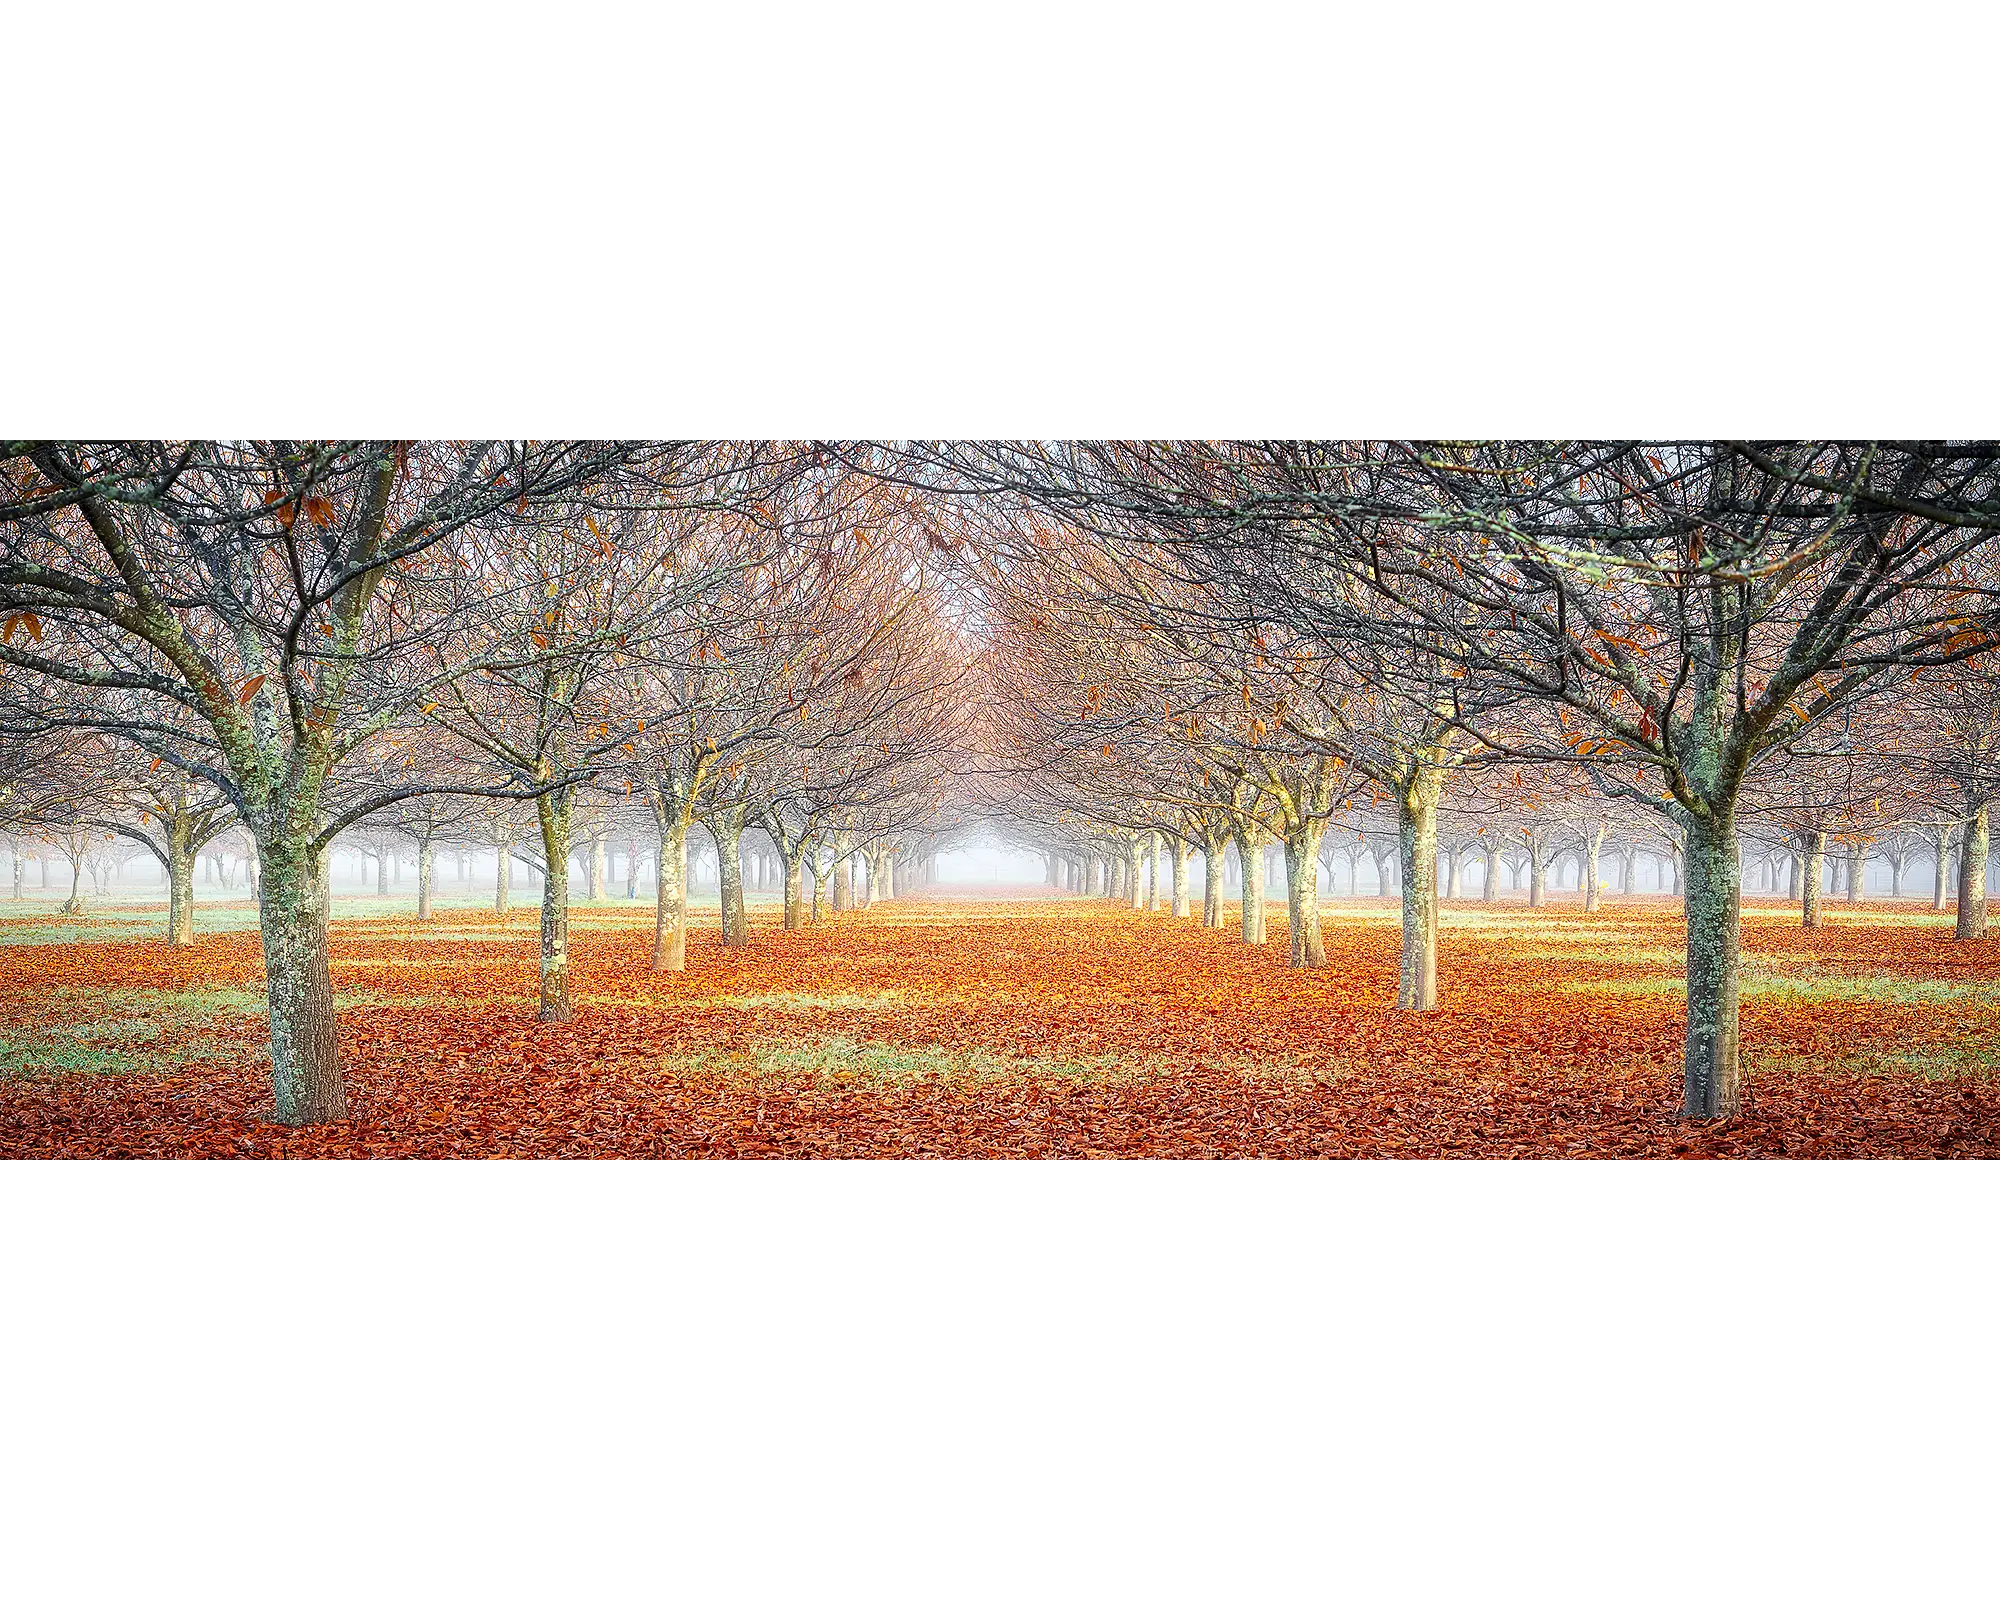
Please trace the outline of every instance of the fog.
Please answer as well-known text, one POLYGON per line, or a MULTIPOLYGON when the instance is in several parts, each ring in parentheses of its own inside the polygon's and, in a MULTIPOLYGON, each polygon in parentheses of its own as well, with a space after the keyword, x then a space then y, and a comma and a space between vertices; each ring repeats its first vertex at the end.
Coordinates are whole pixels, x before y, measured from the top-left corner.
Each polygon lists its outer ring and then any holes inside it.
POLYGON ((1029 852, 1004 849, 990 844, 946 852, 938 857, 938 877, 941 884, 958 886, 1041 884, 1045 881, 1045 869, 1041 857, 1029 852))

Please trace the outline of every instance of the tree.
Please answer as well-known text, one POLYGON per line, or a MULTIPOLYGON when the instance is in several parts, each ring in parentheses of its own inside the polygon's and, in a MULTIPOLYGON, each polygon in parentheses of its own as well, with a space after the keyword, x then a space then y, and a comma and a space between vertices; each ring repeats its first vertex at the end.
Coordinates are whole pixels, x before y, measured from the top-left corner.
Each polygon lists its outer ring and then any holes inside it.
MULTIPOLYGON (((1597 766, 1609 794, 1655 808, 1682 833, 1687 865, 1689 1019, 1684 1064, 1684 1114, 1729 1115, 1740 1106, 1737 801, 1751 768, 1830 711, 1905 683, 1908 674, 1976 656, 1995 644, 1991 541, 2000 529, 2000 447, 1950 441, 1435 444, 1409 440, 1381 445, 1302 442, 1225 446, 1019 446, 931 454, 975 487, 1007 487, 1117 527, 1136 540, 1253 579, 1302 574, 1280 597, 1303 612, 1324 592, 1366 591, 1382 637, 1438 659, 1477 690, 1510 689, 1561 711, 1570 758, 1597 766)), ((1515 756, 1558 755, 1528 743, 1515 756)))
MULTIPOLYGON (((297 1125, 345 1116, 327 957, 325 848, 342 829, 427 787, 419 778, 328 812, 328 781, 351 755, 445 687, 418 669, 415 647, 452 622, 425 604, 428 579, 504 533, 494 519, 597 481, 632 454, 627 446, 552 442, 41 442, 0 445, 0 610, 37 625, 0 643, 0 662, 92 692, 89 722, 223 793, 257 841, 276 1116, 297 1125)), ((485 664, 461 661, 445 682, 485 664)))

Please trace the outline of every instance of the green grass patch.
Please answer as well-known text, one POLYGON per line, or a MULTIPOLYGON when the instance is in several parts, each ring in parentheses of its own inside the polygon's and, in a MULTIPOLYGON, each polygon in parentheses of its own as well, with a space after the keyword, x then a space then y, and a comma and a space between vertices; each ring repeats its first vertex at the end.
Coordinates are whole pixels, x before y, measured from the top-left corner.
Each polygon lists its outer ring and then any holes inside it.
POLYGON ((1090 1057, 1015 1057, 983 1049, 955 1050, 937 1046, 910 1048, 856 1039, 846 1035, 832 1035, 812 1042, 766 1042, 731 1051, 701 1051, 661 1056, 661 1067, 671 1072, 760 1072, 816 1075, 838 1083, 864 1081, 883 1083, 926 1077, 990 1077, 1030 1070, 1058 1077, 1083 1077, 1133 1070, 1132 1059, 1114 1055, 1090 1057))
MULTIPOLYGON (((1745 956, 1740 977, 1740 998, 1788 1003, 1876 1003, 1937 1008, 1985 1008, 2000 1005, 2000 983, 1835 973, 1763 956, 1745 956)), ((1571 981, 1562 986, 1566 992, 1624 997, 1654 996, 1680 998, 1685 996, 1685 958, 1660 956, 1661 971, 1654 975, 1571 981)))

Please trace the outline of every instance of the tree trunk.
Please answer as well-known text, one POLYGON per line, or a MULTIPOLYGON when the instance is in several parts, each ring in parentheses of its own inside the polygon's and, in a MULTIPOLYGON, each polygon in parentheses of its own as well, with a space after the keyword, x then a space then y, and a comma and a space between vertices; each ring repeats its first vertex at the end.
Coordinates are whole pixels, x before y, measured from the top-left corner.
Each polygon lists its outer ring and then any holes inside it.
POLYGON ((1308 819, 1288 829, 1284 841, 1290 933, 1290 965, 1294 968, 1318 968, 1327 965, 1317 895, 1317 872, 1314 865, 1326 824, 1323 819, 1308 819))
POLYGON ((749 943, 743 892, 740 848, 742 829, 740 821, 726 813, 709 820, 707 826, 718 852, 718 889, 721 902, 722 942, 725 947, 742 948, 749 943))
POLYGON ((1219 929, 1222 925, 1222 892, 1227 843, 1205 838, 1203 848, 1204 870, 1204 893, 1202 927, 1219 929))
POLYGON ((1130 910, 1137 911, 1145 910, 1145 846, 1141 837, 1135 836, 1127 843, 1126 872, 1125 885, 1130 910))
POLYGON ((1397 1000, 1398 1009, 1425 1011, 1437 1005, 1437 785, 1434 779, 1423 778, 1398 797, 1398 824, 1402 881, 1402 942, 1397 1000))
POLYGON ((167 835, 169 894, 169 915, 167 942, 171 948, 193 944, 193 900, 194 852, 191 829, 186 819, 177 819, 169 824, 167 835))
POLYGON ((1846 881, 1846 898, 1850 904, 1859 903, 1865 900, 1865 884, 1866 856, 1864 847, 1858 839, 1849 841, 1846 881))
POLYGON ((1498 859, 1496 850, 1490 845, 1483 850, 1484 872, 1481 898, 1484 903, 1495 903, 1497 898, 1498 859))
POLYGON ((606 898, 606 849, 604 837, 600 834, 590 839, 587 857, 587 895, 590 902, 600 902, 606 898))
MULTIPOLYGON (((655 972, 682 972, 686 964, 687 820, 679 817, 661 826, 656 867, 656 923, 652 965, 655 972)), ((636 850, 629 859, 637 860, 636 850)))
POLYGON ((1585 912, 1595 912, 1600 909, 1601 899, 1600 874, 1600 856, 1603 830, 1600 826, 1595 835, 1585 838, 1584 868, 1585 912))
POLYGON ((1945 827, 1936 830, 1934 883, 1932 907, 1933 911, 1942 911, 1947 903, 1947 878, 1951 828, 1945 827))
MULTIPOLYGON (((376 855, 377 869, 377 897, 384 897, 388 896, 391 859, 388 851, 378 851, 376 855)), ((225 886, 227 880, 225 875, 225 886)))
POLYGON ((1987 861, 1990 838, 1989 803, 1982 800, 1966 820, 1960 843, 1960 864, 1957 915, 1954 936, 1956 940, 1972 940, 1984 937, 1987 921, 1987 861))
POLYGON ((1236 839, 1241 877, 1241 939, 1245 944, 1260 945, 1265 942, 1264 861, 1262 847, 1246 842, 1247 836, 1239 833, 1236 839))
POLYGON ((500 832, 496 858, 496 879, 494 909, 497 914, 503 916, 508 912, 512 873, 511 850, 511 830, 500 832))
POLYGON ((1190 847, 1186 839, 1177 835, 1172 839, 1172 915, 1178 918, 1189 918, 1191 911, 1188 878, 1190 847))
POLYGON ((540 925, 540 992, 538 1020, 566 1022, 572 1018, 568 955, 569 863, 574 789, 545 793, 536 800, 545 860, 540 925))
POLYGON ((854 895, 853 866, 850 836, 842 832, 835 835, 834 847, 840 858, 834 870, 832 885, 832 910, 835 916, 852 909, 854 895))
POLYGON ((1740 1109, 1738 1042, 1740 963, 1740 875, 1733 814, 1714 821, 1691 817, 1685 827, 1687 875, 1687 976, 1688 1020, 1684 1064, 1684 1115, 1690 1117, 1734 1116, 1740 1109))
POLYGON ((1803 860, 1797 850, 1789 851, 1787 886, 1787 898, 1793 902, 1801 902, 1803 898, 1804 872, 1803 860))
POLYGON ((1461 896, 1461 858, 1459 848, 1454 845, 1447 851, 1446 864, 1447 881, 1444 893, 1447 900, 1458 900, 1461 896))
POLYGON ((1826 836, 1822 830, 1810 834, 1802 881, 1802 926, 1808 929, 1819 929, 1822 925, 1821 899, 1824 870, 1826 836))
POLYGON ((271 1028, 272 1077, 277 1121, 294 1126, 340 1121, 348 1114, 336 1040, 328 954, 328 896, 322 861, 297 844, 275 843, 264 846, 260 898, 260 925, 265 955, 271 1028))
POLYGON ((783 858, 783 926, 788 931, 799 931, 805 924, 803 881, 804 851, 800 849, 786 852, 783 858))
POLYGON ((432 898, 434 871, 434 847, 429 838, 419 839, 417 863, 418 883, 417 921, 426 921, 432 919, 432 898))
POLYGON ((1528 903, 1531 908, 1544 906, 1546 902, 1546 873, 1545 846, 1541 840, 1526 840, 1529 878, 1529 894, 1528 903))
POLYGON ((1900 847, 1897 852, 1887 857, 1891 876, 1890 898, 1899 900, 1902 896, 1902 882, 1906 868, 1907 858, 1900 847))
POLYGON ((1153 832, 1149 839, 1148 888, 1146 910, 1157 914, 1161 908, 1162 850, 1162 840, 1159 832, 1153 832))

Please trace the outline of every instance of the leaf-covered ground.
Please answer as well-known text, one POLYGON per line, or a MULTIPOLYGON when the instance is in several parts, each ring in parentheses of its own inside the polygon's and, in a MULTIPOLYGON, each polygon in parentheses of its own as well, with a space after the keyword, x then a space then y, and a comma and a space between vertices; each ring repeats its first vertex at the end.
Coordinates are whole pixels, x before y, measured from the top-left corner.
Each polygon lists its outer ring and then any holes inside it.
POLYGON ((1807 935, 1786 906, 1754 906, 1745 920, 1747 1115, 1724 1125, 1678 1123, 1681 923, 1671 903, 1635 899, 1590 916, 1575 907, 1447 907, 1442 938, 1443 1006, 1424 1017, 1395 1013, 1395 909, 1376 902, 1331 902, 1324 972, 1287 971, 1281 922, 1270 946, 1090 901, 902 901, 788 936, 762 911, 747 950, 724 950, 710 915, 692 934, 687 975, 650 973, 651 909, 580 907, 575 916, 578 1018, 564 1027, 534 1022, 535 910, 454 909, 420 928, 404 906, 346 902, 334 927, 333 965, 353 1115, 343 1126, 292 1131, 270 1123, 259 943, 247 908, 204 908, 194 948, 168 951, 157 911, 130 906, 64 919, 44 905, 0 913, 0 1154, 12 1156, 744 1156, 1111 1157, 1978 1156, 2000 1153, 2000 941, 1955 945, 1944 920, 1917 906, 1833 908, 1830 927, 1807 935))

